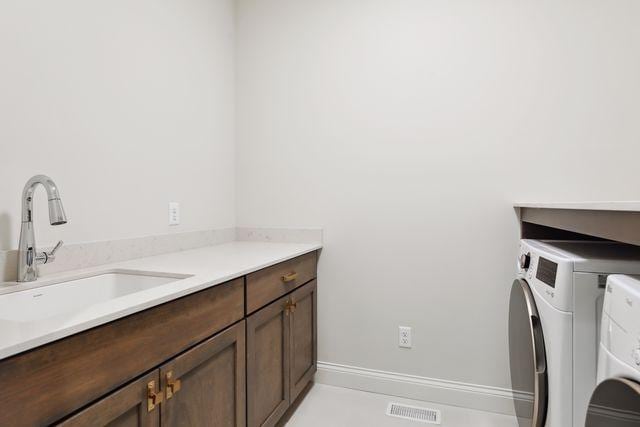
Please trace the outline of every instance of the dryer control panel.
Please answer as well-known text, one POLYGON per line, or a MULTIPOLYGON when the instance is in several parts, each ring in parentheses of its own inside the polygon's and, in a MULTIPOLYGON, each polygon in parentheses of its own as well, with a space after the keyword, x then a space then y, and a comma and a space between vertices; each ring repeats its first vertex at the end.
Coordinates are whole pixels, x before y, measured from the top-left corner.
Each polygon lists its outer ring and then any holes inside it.
POLYGON ((640 370, 640 276, 610 275, 607 281, 603 310, 603 316, 601 328, 601 344, 618 359, 633 367, 640 370))
POLYGON ((557 309, 565 311, 573 311, 573 262, 554 249, 551 245, 535 240, 521 240, 518 262, 519 276, 528 281, 530 288, 541 296, 557 309))

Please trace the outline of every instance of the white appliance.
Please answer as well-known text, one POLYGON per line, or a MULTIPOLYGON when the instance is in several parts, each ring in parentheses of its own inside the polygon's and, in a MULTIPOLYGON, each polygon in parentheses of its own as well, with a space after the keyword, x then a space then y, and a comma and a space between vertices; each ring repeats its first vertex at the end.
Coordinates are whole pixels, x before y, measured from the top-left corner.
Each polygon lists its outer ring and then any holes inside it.
POLYGON ((583 427, 590 395, 596 384, 596 376, 599 324, 607 275, 616 273, 627 274, 640 274, 640 249, 631 246, 606 242, 580 242, 521 240, 519 254, 518 276, 511 289, 509 313, 509 336, 511 379, 514 392, 514 406, 520 427, 583 427))
POLYGON ((623 427, 640 426, 640 277, 633 277, 613 275, 608 278, 602 317, 597 375, 598 385, 591 398, 586 419, 586 427, 623 427))

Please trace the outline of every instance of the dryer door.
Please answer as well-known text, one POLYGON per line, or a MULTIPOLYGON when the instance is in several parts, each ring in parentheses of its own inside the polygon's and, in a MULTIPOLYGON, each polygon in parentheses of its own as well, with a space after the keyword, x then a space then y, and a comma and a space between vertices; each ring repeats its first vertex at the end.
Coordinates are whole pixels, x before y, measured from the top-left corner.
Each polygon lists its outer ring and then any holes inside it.
POLYGON ((636 427, 640 426, 640 385, 633 381, 622 378, 613 378, 604 381, 597 386, 593 394, 588 409, 585 427, 636 427))
POLYGON ((542 328, 534 298, 528 283, 524 280, 519 279, 513 282, 510 298, 509 317, 509 331, 510 365, 512 388, 514 392, 514 406, 518 422, 520 427, 542 427, 545 422, 548 398, 547 371, 546 355, 542 328))

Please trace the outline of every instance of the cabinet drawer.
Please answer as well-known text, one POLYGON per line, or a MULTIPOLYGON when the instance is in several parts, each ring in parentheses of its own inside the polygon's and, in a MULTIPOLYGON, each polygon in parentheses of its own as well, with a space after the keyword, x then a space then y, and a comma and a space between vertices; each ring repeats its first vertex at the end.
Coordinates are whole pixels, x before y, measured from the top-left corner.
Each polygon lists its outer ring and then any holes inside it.
POLYGON ((249 274, 246 279, 247 295, 247 313, 252 313, 316 277, 317 267, 317 251, 309 253, 262 270, 249 274))
POLYGON ((113 390, 186 349, 242 319, 244 315, 244 286, 241 278, 164 304, 1 361, 0 368, 0 426, 21 426, 48 425, 113 390))

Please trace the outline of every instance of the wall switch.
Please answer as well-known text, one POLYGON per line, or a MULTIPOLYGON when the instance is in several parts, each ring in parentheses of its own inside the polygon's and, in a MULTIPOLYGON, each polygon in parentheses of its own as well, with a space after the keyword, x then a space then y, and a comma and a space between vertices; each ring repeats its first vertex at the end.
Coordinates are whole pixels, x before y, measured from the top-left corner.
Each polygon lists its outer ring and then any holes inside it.
POLYGON ((411 348, 412 346, 412 329, 413 328, 409 327, 400 326, 399 329, 399 347, 406 348, 411 348))
POLYGON ((168 214, 168 221, 169 225, 179 225, 180 223, 180 208, 179 203, 175 202, 171 202, 169 203, 168 214))

